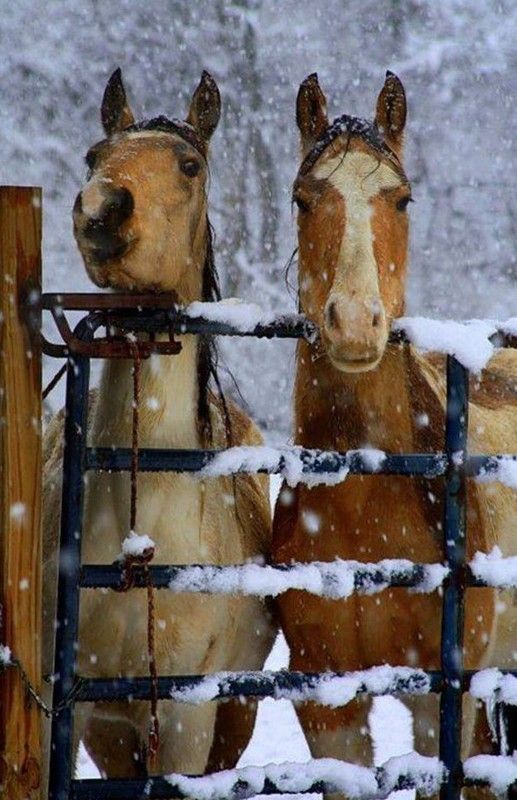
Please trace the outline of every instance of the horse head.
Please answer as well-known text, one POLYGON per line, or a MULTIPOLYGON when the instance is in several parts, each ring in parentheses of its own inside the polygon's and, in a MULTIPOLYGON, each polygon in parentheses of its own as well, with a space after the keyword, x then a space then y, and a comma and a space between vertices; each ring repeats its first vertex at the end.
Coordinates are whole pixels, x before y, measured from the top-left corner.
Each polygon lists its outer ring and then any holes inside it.
POLYGON ((203 270, 196 268, 205 261, 210 234, 207 219, 207 153, 209 141, 218 124, 220 113, 220 96, 215 80, 205 71, 193 95, 186 120, 169 119, 163 116, 137 123, 129 106, 119 68, 108 81, 101 106, 101 118, 106 137, 89 149, 86 159, 89 172, 87 181, 77 196, 73 211, 74 234, 90 278, 98 286, 133 291, 175 291, 182 302, 198 299, 203 295, 203 270))
POLYGON ((303 160, 294 184, 293 198, 298 207, 300 304, 303 311, 318 323, 321 333, 319 346, 338 370, 349 373, 364 372, 375 368, 381 360, 387 343, 391 318, 402 315, 408 243, 408 221, 406 209, 411 197, 410 186, 402 165, 403 134, 406 118, 406 98, 401 81, 389 71, 377 101, 375 120, 371 122, 346 115, 339 117, 330 125, 327 115, 326 100, 314 73, 300 85, 297 101, 297 123, 300 130, 303 160))

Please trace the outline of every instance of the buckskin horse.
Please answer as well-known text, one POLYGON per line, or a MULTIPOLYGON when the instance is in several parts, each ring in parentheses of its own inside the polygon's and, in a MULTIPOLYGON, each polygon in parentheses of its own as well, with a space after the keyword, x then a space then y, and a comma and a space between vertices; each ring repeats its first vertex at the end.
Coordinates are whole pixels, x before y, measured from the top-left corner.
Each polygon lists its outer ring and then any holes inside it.
MULTIPOLYGON (((88 274, 97 286, 131 292, 174 292, 180 303, 219 299, 218 279, 214 266, 206 196, 208 144, 220 117, 220 95, 215 81, 205 72, 192 98, 186 122, 160 117, 136 124, 127 100, 119 69, 107 83, 100 113, 106 137, 87 152, 88 180, 77 196, 73 212, 74 234, 88 274)), ((184 474, 143 473, 138 476, 137 531, 154 539, 156 564, 206 563, 235 564, 269 551, 271 530, 267 480, 251 476, 198 481, 184 474)), ((242 410, 209 388, 215 367, 211 343, 203 337, 181 335, 181 353, 173 356, 154 356, 141 363, 139 411, 139 443, 140 447, 193 448, 262 443, 259 431, 242 410)), ((264 605, 259 599, 170 593, 165 590, 155 594, 157 672, 165 675, 261 668, 272 644, 273 629, 264 605)), ((146 592, 135 589, 126 594, 88 590, 82 591, 77 661, 79 674, 90 676, 148 675, 146 592)), ((170 702, 159 702, 160 742, 153 771, 203 773, 212 748, 213 764, 233 765, 250 737, 254 720, 253 704, 242 707, 239 702, 220 705, 215 740, 216 702, 197 706, 170 702)), ((108 777, 134 777, 146 774, 145 746, 149 716, 148 703, 124 702, 77 705, 74 730, 76 747, 81 739, 99 770, 108 777)), ((82 553, 85 563, 109 563, 117 559, 129 530, 130 486, 128 474, 92 473, 86 483, 82 553)), ((132 360, 105 361, 98 390, 90 400, 89 438, 92 445, 127 447, 132 443, 132 360)), ((46 543, 46 672, 52 672, 53 592, 60 506, 62 413, 51 422, 45 440, 44 526, 46 543)))
MULTIPOLYGON (((436 452, 444 449, 444 376, 436 357, 424 358, 408 345, 388 343, 391 320, 403 315, 408 244, 408 207, 412 192, 403 165, 403 135, 406 119, 406 97, 401 81, 388 72, 373 123, 345 115, 328 124, 325 97, 314 74, 300 85, 297 101, 297 123, 301 134, 302 162, 294 184, 293 198, 298 207, 300 310, 319 325, 320 337, 316 343, 298 342, 294 396, 294 438, 296 445, 340 451, 369 446, 393 453, 436 452)), ((338 486, 284 488, 279 495, 273 526, 273 558, 277 562, 347 559, 375 562, 385 558, 408 558, 416 562, 436 562, 442 559, 442 506, 440 482, 414 477, 371 475, 349 477, 338 486)), ((410 594, 404 588, 391 588, 382 596, 353 596, 345 601, 326 600, 300 591, 289 591, 278 600, 279 615, 290 649, 290 668, 303 671, 358 670, 385 663, 439 669, 441 600, 438 594, 410 594)), ((473 391, 470 407, 469 446, 471 453, 515 452, 517 447, 517 410, 509 376, 516 373, 516 355, 500 350, 473 391)), ((373 763, 368 727, 369 700, 359 699, 342 708, 330 709, 311 703, 300 704, 296 710, 314 756, 332 756, 363 764, 373 763)), ((478 669, 491 661, 505 667, 512 664, 512 634, 517 630, 510 596, 504 622, 497 623, 495 591, 488 589, 468 590, 465 624, 465 667, 478 669)), ((498 544, 505 555, 512 554, 512 530, 517 510, 516 493, 498 483, 483 485, 468 481, 468 557, 498 544)), ((435 755, 438 747, 437 695, 403 700, 414 712, 415 749, 425 755, 435 755)), ((465 699, 463 750, 467 753, 474 737, 475 716, 472 698, 465 699)), ((483 726, 480 722, 477 746, 483 748, 483 726)))

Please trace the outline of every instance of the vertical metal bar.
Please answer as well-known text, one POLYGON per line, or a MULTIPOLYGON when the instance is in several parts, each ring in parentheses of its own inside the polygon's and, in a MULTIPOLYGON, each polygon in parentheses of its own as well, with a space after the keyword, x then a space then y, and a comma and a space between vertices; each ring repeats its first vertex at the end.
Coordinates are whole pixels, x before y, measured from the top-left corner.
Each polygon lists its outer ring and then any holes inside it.
POLYGON ((451 573, 445 586, 443 599, 441 650, 441 666, 444 685, 441 696, 440 709, 440 757, 448 771, 448 777, 441 790, 441 800, 459 800, 462 782, 461 746, 462 710, 463 646, 465 574, 466 501, 466 476, 464 464, 466 456, 468 421, 468 371, 453 357, 447 356, 447 394, 445 444, 448 466, 445 483, 444 522, 444 556, 451 573))
MULTIPOLYGON (((63 465, 63 476, 56 637, 53 702, 54 708, 64 701, 74 684, 76 647, 78 635, 79 603, 79 585, 83 504, 83 474, 85 461, 88 403, 88 392, 90 365, 88 358, 76 357, 69 361, 67 373, 66 411, 63 465)), ((49 800, 68 800, 73 769, 72 706, 67 706, 53 719, 50 762, 49 800)))

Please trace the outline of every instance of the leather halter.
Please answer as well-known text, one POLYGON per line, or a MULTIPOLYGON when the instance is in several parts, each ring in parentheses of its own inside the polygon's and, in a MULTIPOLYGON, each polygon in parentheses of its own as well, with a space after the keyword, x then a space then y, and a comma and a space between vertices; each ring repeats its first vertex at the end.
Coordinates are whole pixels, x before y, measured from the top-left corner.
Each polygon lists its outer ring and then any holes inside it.
POLYGON ((396 154, 385 142, 377 125, 361 118, 353 117, 345 114, 336 118, 320 137, 304 159, 299 170, 298 176, 306 175, 314 166, 319 158, 330 144, 342 134, 347 133, 349 137, 358 136, 381 155, 392 163, 398 172, 404 175, 402 166, 396 154))
POLYGON ((194 148, 205 160, 207 155, 208 144, 197 132, 194 127, 185 121, 177 119, 170 119, 162 115, 155 118, 136 123, 123 129, 120 133, 128 133, 144 131, 152 131, 169 133, 178 135, 194 148))

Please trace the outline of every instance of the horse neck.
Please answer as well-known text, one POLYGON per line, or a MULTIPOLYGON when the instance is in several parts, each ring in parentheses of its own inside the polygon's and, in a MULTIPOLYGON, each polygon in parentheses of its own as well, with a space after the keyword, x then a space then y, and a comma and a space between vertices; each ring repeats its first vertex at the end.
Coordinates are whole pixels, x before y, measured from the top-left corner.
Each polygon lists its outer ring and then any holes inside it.
MULTIPOLYGON (((177 337, 182 346, 180 354, 168 356, 153 356, 140 362, 140 381, 138 401, 139 415, 139 442, 141 446, 198 447, 199 443, 197 420, 198 397, 197 356, 198 345, 196 336, 177 337)), ((105 362, 101 376, 98 398, 95 404, 92 429, 92 443, 99 446, 130 446, 132 431, 133 407, 133 361, 113 359, 105 362)))
MULTIPOLYGON (((199 387, 198 382, 198 337, 194 335, 176 337, 182 348, 178 355, 160 356, 154 355, 140 362, 139 413, 139 442, 141 446, 199 447, 198 412, 199 387)), ((113 359, 104 361, 92 427, 92 441, 99 446, 130 446, 133 412, 133 361, 113 359)), ((182 284, 178 288, 178 296, 183 305, 201 299, 203 272, 208 245, 206 216, 197 228, 194 246, 194 253, 182 284)), ((169 338, 165 333, 157 336, 157 341, 169 338)))
POLYGON ((366 373, 351 374, 340 372, 331 365, 327 357, 305 342, 299 342, 297 354, 297 373, 295 387, 295 441, 307 447, 343 450, 369 446, 392 452, 412 452, 414 441, 412 418, 414 414, 410 385, 410 367, 408 349, 401 346, 389 345, 378 367, 366 373))

